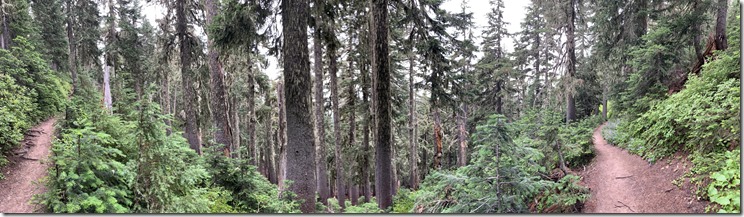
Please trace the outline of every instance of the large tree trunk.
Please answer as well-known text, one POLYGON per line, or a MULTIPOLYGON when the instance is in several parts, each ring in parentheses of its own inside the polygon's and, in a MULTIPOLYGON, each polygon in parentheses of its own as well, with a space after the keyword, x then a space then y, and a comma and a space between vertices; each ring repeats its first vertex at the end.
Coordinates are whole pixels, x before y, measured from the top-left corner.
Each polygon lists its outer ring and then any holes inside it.
MULTIPOLYGON (((225 78, 219 59, 219 54, 212 40, 210 39, 211 35, 207 34, 208 40, 208 64, 210 75, 211 98, 212 116, 215 127, 214 136, 216 143, 224 145, 223 149, 225 153, 234 156, 237 150, 234 150, 233 143, 232 130, 230 126, 230 121, 228 115, 227 94, 224 82, 225 78)), ((206 0, 205 6, 206 8, 206 23, 211 25, 219 10, 219 0, 206 0)))
POLYGON ((350 185, 350 198, 352 205, 356 206, 356 205, 360 204, 358 202, 359 192, 359 188, 355 183, 354 185, 350 185))
POLYGON ((284 92, 286 99, 287 135, 293 135, 287 138, 287 179, 294 181, 290 188, 299 198, 305 201, 299 206, 303 213, 311 213, 315 211, 315 196, 317 187, 315 173, 315 153, 313 129, 310 109, 311 93, 309 57, 307 35, 307 22, 309 15, 308 4, 307 0, 283 0, 281 5, 283 13, 282 20, 283 32, 284 78, 286 86, 284 92))
MULTIPOLYGON (((107 52, 105 58, 104 70, 103 77, 103 92, 104 108, 111 112, 112 106, 112 100, 110 82, 110 75, 112 74, 114 63, 114 58, 110 52, 107 52)), ((115 39, 116 31, 115 27, 116 27, 114 8, 113 0, 108 0, 109 10, 109 17, 113 20, 108 28, 107 39, 107 44, 113 44, 115 39)), ((137 97, 139 100, 141 96, 141 92, 137 92, 137 97)))
MULTIPOLYGON (((540 106, 541 85, 540 78, 540 48, 541 38, 539 33, 535 33, 535 43, 533 46, 534 53, 534 57, 535 59, 533 64, 534 70, 534 74, 535 78, 534 82, 535 86, 535 94, 533 99, 532 106, 534 108, 540 106)), ((538 18, 539 20, 539 15, 538 18)))
MULTIPOLYGON (((163 113, 167 115, 172 113, 171 112, 171 108, 170 103, 171 105, 170 95, 169 84, 170 86, 169 77, 169 70, 161 70, 161 83, 161 88, 162 94, 161 98, 162 102, 161 103, 163 107, 163 113)), ((171 119, 165 119, 166 129, 166 135, 170 136, 172 132, 171 119)))
MULTIPOLYGON (((264 160, 263 164, 265 172, 265 176, 270 180, 273 175, 273 166, 272 162, 273 156, 272 146, 273 148, 271 137, 272 139, 272 116, 270 112, 266 114, 263 121, 264 125, 264 131, 265 129, 264 136, 264 160)), ((270 100, 270 95, 271 91, 265 91, 264 100, 264 105, 268 108, 273 108, 270 100)))
MULTIPOLYGON (((350 79, 348 91, 350 97, 348 101, 349 111, 349 116, 348 114, 349 122, 348 142, 347 147, 353 147, 355 142, 356 137, 355 132, 356 131, 355 102, 356 97, 355 88, 353 77, 353 71, 351 62, 349 62, 349 79, 350 79)), ((358 192, 355 192, 354 189, 358 189, 356 184, 354 182, 354 178, 350 176, 350 180, 347 182, 352 184, 350 184, 351 190, 349 193, 353 205, 356 205, 357 203, 358 192)), ((354 171, 351 166, 348 170, 354 171)), ((350 173, 353 174, 353 172, 350 173)))
POLYGON ((368 106, 363 110, 366 111, 364 116, 365 120, 362 127, 363 128, 362 149, 363 150, 360 169, 364 200, 365 203, 370 201, 371 197, 370 174, 369 156, 370 152, 369 148, 370 138, 370 125, 373 121, 371 113, 369 107, 371 107, 369 101, 369 90, 370 86, 369 75, 370 74, 366 65, 362 65, 362 69, 360 72, 362 79, 362 104, 368 106))
POLYGON ((366 111, 364 117, 362 145, 363 149, 362 160, 360 168, 364 198, 364 202, 370 202, 371 200, 373 190, 371 184, 370 157, 371 153, 370 148, 371 133, 373 132, 371 128, 373 123, 375 120, 373 110, 374 105, 370 103, 372 87, 371 75, 373 74, 371 67, 371 63, 373 60, 372 52, 373 44, 372 37, 370 33, 372 24, 371 13, 365 14, 368 19, 367 25, 365 25, 366 29, 360 30, 360 44, 359 46, 363 53, 367 53, 369 58, 362 59, 363 64, 360 64, 361 85, 362 97, 362 102, 364 106, 363 111, 366 111), (362 42, 368 43, 367 46, 362 46, 362 42))
POLYGON ((603 105, 602 114, 603 120, 607 120, 608 118, 608 88, 606 87, 602 88, 604 89, 602 96, 602 107, 603 105))
MULTIPOLYGON (((378 138, 376 134, 378 132, 372 128, 377 126, 378 119, 377 104, 377 90, 375 89, 377 77, 376 76, 377 71, 374 62, 376 61, 375 56, 376 47, 375 40, 375 34, 374 11, 370 10, 368 13, 368 41, 369 45, 368 49, 370 66, 370 75, 369 79, 370 85, 369 92, 370 90, 370 98, 369 111, 371 123, 370 124, 370 140, 371 144, 377 144, 376 141, 378 138)), ((379 195, 380 190, 377 181, 377 177, 375 174, 375 180, 374 189, 370 189, 375 196, 379 195)), ((369 0, 369 8, 372 9, 374 8, 373 4, 375 0, 369 0)), ((376 153, 374 153, 375 159, 377 158, 376 153)), ((375 169, 375 173, 377 173, 377 169, 375 169)), ((367 152, 369 154, 373 154, 368 152, 367 152)))
MULTIPOLYGON (((348 89, 349 98, 348 101, 349 113, 348 115, 349 123, 348 142, 347 147, 353 147, 355 143, 356 137, 356 122, 355 105, 356 97, 354 77, 354 71, 351 58, 349 55, 348 63, 349 61, 348 76, 349 76, 348 89)), ((351 176, 349 176, 350 180, 348 180, 348 183, 352 183, 348 186, 355 186, 351 189, 356 188, 356 183, 353 182, 354 178, 351 176)), ((356 204, 356 198, 354 198, 353 191, 348 193, 351 198, 352 204, 356 204)), ((354 172, 353 167, 349 166, 347 169, 354 172)), ((349 173, 353 175, 353 172, 349 173)), ((349 164, 350 165, 354 164, 349 164)))
MULTIPOLYGON (((573 81, 575 74, 576 70, 575 41, 575 20, 576 16, 575 11, 576 0, 570 0, 570 4, 567 13, 569 19, 567 33, 567 42, 568 64, 568 74, 569 80, 573 81)), ((575 100, 573 95, 573 91, 569 91, 567 95, 567 99, 566 122, 573 122, 576 118, 576 113, 575 100)), ((576 87, 571 87, 571 89, 576 89, 576 87)))
MULTIPOLYGON (((344 172, 342 164, 347 163, 342 160, 341 134, 340 129, 339 103, 337 75, 336 45, 332 41, 327 47, 329 66, 330 83, 332 106, 334 135, 335 153, 335 158, 336 182, 335 180, 336 188, 336 193, 339 204, 344 209, 345 193, 345 189, 343 188, 344 178, 343 172, 344 172)), ((329 27, 332 31, 333 27, 329 27)), ((333 31, 329 34, 334 34, 333 31)), ((331 25, 335 25, 332 22, 331 25)))
POLYGON ((68 58, 71 76, 72 82, 72 90, 73 94, 76 91, 78 82, 77 81, 77 60, 76 40, 74 36, 72 16, 73 16, 72 6, 73 2, 72 0, 67 0, 67 12, 68 14, 66 20, 67 24, 66 29, 67 33, 69 50, 69 54, 68 58))
POLYGON ((648 26, 648 12, 645 11, 648 7, 648 0, 638 0, 637 3, 637 8, 634 22, 636 26, 635 31, 635 36, 638 38, 646 34, 648 26))
POLYGON ((436 103, 432 105, 432 113, 434 121, 433 124, 434 124, 433 129, 435 145, 436 145, 435 149, 434 162, 434 168, 438 170, 441 169, 441 161, 443 155, 442 148, 443 136, 441 126, 441 120, 439 110, 440 109, 436 108, 436 103))
POLYGON ((376 163, 375 184, 379 190, 376 194, 379 208, 386 209, 392 205, 392 179, 391 175, 392 163, 391 165, 392 158, 391 154, 392 150, 391 118, 391 91, 390 84, 391 80, 389 60, 388 35, 388 0, 372 0, 373 26, 372 33, 374 49, 372 67, 376 78, 374 83, 374 87, 376 94, 376 112, 377 112, 375 148, 376 154, 376 163))
POLYGON ((246 82, 247 86, 246 99, 246 108, 247 112, 246 116, 248 120, 245 124, 247 136, 246 141, 247 141, 247 145, 251 150, 251 164, 258 166, 258 154, 259 150, 256 145, 256 130, 255 99, 255 77, 253 69, 253 65, 250 59, 250 54, 249 52, 247 59, 248 68, 246 74, 246 82))
POLYGON ((728 5, 728 0, 718 0, 716 20, 715 33, 715 42, 717 50, 726 50, 728 46, 726 34, 726 28, 728 5))
POLYGON ((464 167, 467 163, 467 155, 468 139, 467 141, 468 134, 466 129, 468 114, 468 107, 463 102, 460 109, 460 116, 458 122, 458 129, 459 135, 458 133, 459 152, 458 159, 457 163, 458 167, 464 167))
POLYGON ((284 189, 284 181, 287 177, 287 152, 286 148, 287 144, 287 134, 286 129, 287 125, 286 118, 286 109, 284 97, 284 86, 283 82, 278 82, 276 90, 277 92, 277 96, 278 118, 278 126, 277 137, 278 141, 277 145, 279 149, 279 159, 277 169, 278 167, 278 178, 277 180, 280 191, 284 189))
POLYGON ((229 105, 228 104, 229 109, 229 113, 228 118, 231 120, 232 140, 233 147, 231 148, 232 152, 233 158, 241 158, 240 145, 241 120, 241 116, 238 115, 238 111, 240 106, 237 94, 229 95, 229 98, 231 98, 229 105))
POLYGON ((109 71, 113 70, 113 67, 108 64, 104 66, 103 81, 103 89, 104 108, 108 110, 110 112, 112 108, 112 101, 110 83, 110 76, 111 72, 109 71))
POLYGON ((318 156, 317 159, 316 172, 318 176, 318 191, 320 199, 323 204, 327 205, 327 199, 329 198, 330 192, 328 181, 328 170, 326 160, 325 130, 324 125, 324 109, 323 86, 323 70, 321 37, 319 27, 321 18, 318 16, 316 19, 316 28, 313 40, 314 58, 314 73, 315 77, 314 84, 315 108, 315 120, 316 140, 318 156))
POLYGON ((503 111, 502 89, 502 81, 501 79, 497 79, 496 82, 496 88, 495 86, 496 94, 496 113, 499 114, 504 114, 503 111))
POLYGON ((197 122, 199 120, 196 105, 198 105, 196 91, 194 85, 194 73, 190 70, 191 58, 191 47, 188 42, 187 30, 185 4, 185 0, 176 0, 176 12, 177 22, 176 29, 179 41, 180 61, 180 67, 182 79, 183 92, 183 108, 185 111, 184 123, 185 121, 185 129, 184 136, 188 141, 190 148, 194 149, 197 153, 201 155, 201 139, 199 135, 199 130, 197 122))
POLYGON ((415 61, 413 51, 411 46, 411 50, 409 54, 409 100, 409 115, 408 119, 409 123, 409 134, 410 156, 410 180, 412 189, 418 189, 418 172, 417 161, 418 155, 417 138, 416 131, 417 129, 415 93, 414 80, 414 67, 415 61))

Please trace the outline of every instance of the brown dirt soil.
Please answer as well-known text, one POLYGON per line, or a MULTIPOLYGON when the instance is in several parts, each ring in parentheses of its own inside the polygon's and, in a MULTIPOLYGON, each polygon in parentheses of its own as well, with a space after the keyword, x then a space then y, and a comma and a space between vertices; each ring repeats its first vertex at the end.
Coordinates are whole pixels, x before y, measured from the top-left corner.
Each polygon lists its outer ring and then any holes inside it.
POLYGON ((686 179, 681 187, 675 186, 672 182, 687 172, 692 165, 681 152, 673 156, 659 160, 654 164, 650 164, 637 155, 629 154, 626 150, 610 145, 602 138, 601 130, 606 123, 594 130, 593 138, 596 156, 590 165, 579 174, 584 177, 584 181, 591 190, 591 196, 586 203, 583 212, 588 213, 703 213, 707 202, 697 200, 691 190, 692 186, 686 179))
POLYGON ((46 188, 41 184, 37 184, 41 179, 47 175, 47 170, 49 166, 47 159, 50 153, 51 143, 54 127, 55 117, 41 123, 28 132, 24 140, 24 145, 14 152, 17 153, 26 153, 19 156, 9 155, 10 165, 1 170, 6 178, 0 182, 0 209, 0 213, 29 213, 41 211, 41 206, 31 203, 31 199, 33 195, 44 192, 46 188))

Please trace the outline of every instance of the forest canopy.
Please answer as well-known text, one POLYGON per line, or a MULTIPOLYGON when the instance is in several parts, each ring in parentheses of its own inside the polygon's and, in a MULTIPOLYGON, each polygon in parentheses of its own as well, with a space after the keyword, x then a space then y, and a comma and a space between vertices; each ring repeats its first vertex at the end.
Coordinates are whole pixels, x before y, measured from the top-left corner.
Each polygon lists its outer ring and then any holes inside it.
MULTIPOLYGON (((23 161, 39 161, 45 175, 36 181, 46 189, 17 204, 38 205, 34 212, 69 213, 474 213, 703 212, 740 213, 741 63, 740 2, 724 0, 530 0, 523 9, 522 22, 509 24, 504 0, 475 1, 463 0, 159 0, 14 0, 0 4, 0 150, 0 186, 23 175, 23 161), (602 163, 633 173, 607 176, 608 183, 637 181, 642 188, 663 181, 665 195, 682 195, 686 199, 652 200, 639 196, 628 201, 610 201, 612 209, 603 209, 604 185, 597 185, 602 163), (37 136, 51 138, 49 156, 41 160, 26 157, 37 136), (634 160, 643 169, 607 160, 608 149, 634 160), (54 127, 49 133, 34 127, 50 120, 54 127), (484 17, 475 17, 473 6, 489 8, 484 17), (657 211, 644 204, 663 203, 657 211), (510 25, 519 25, 519 31, 508 31, 510 25), (682 209, 670 203, 686 203, 682 209)), ((0 193, 0 201, 22 199, 0 193)))

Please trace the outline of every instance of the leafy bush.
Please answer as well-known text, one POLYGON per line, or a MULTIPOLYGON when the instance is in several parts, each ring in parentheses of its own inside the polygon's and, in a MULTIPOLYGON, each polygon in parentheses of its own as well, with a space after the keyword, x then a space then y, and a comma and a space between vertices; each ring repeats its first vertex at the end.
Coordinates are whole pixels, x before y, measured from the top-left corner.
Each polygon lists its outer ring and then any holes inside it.
POLYGON ((190 149, 186 140, 177 133, 166 135, 164 120, 165 116, 161 114, 159 108, 153 103, 145 103, 141 106, 140 119, 134 132, 139 155, 130 162, 129 167, 138 174, 133 184, 133 189, 135 201, 134 208, 135 212, 158 213, 201 213, 210 211, 209 202, 204 196, 208 190, 204 187, 209 178, 209 174, 204 166, 203 160, 194 150, 190 149))
POLYGON ((573 175, 566 175, 556 183, 552 183, 538 198, 539 203, 537 204, 536 211, 542 213, 574 213, 579 212, 585 201, 589 198, 590 193, 589 189, 579 184, 581 177, 573 175))
POLYGON ((362 203, 355 206, 351 206, 351 204, 347 205, 345 211, 344 209, 344 213, 382 213, 385 211, 381 209, 378 206, 377 202, 373 200, 369 200, 371 201, 367 203, 362 203))
POLYGON ((685 89, 652 107, 649 111, 642 114, 639 118, 618 127, 622 134, 627 134, 618 138, 620 143, 627 147, 631 152, 636 153, 651 161, 667 156, 679 150, 698 151, 702 153, 718 152, 723 151, 739 144, 740 122, 739 112, 740 102, 739 62, 740 58, 739 51, 730 50, 719 54, 715 60, 704 65, 701 75, 690 75, 685 89))
POLYGON ((209 171, 212 178, 212 182, 230 192, 232 195, 233 200, 228 202, 237 212, 244 213, 294 213, 299 212, 299 203, 293 200, 294 194, 288 191, 282 192, 282 196, 279 200, 279 190, 276 185, 271 184, 265 177, 258 173, 255 166, 251 165, 249 159, 237 159, 225 157, 221 151, 222 144, 212 146, 207 148, 205 154, 205 158, 211 169, 209 171))
POLYGON ((567 166, 576 167, 589 163, 594 154, 592 149, 593 145, 592 141, 593 131, 602 121, 601 116, 592 116, 566 125, 563 119, 564 114, 558 111, 546 110, 530 110, 518 120, 513 123, 511 128, 514 128, 515 143, 527 144, 540 149, 538 150, 546 156, 540 161, 544 169, 551 170, 558 167, 559 160, 559 156, 555 145, 559 144, 567 166))
POLYGON ((0 106, 0 142, 0 166, 5 165, 7 161, 4 156, 9 151, 17 147, 23 137, 24 132, 37 123, 61 111, 66 100, 66 94, 68 89, 48 67, 31 45, 23 37, 19 37, 14 40, 14 46, 9 50, 0 48, 0 106))
POLYGON ((238 213, 232 206, 228 204, 233 199, 230 192, 223 189, 219 187, 208 188, 208 192, 204 195, 206 199, 210 202, 209 209, 209 213, 238 213))
POLYGON ((97 132, 90 125, 81 129, 71 129, 62 134, 62 139, 54 142, 52 160, 56 166, 51 168, 48 176, 50 180, 47 187, 49 191, 40 198, 42 204, 45 204, 50 211, 58 213, 128 213, 132 204, 132 197, 129 186, 135 175, 125 164, 111 159, 123 156, 121 151, 110 146, 112 141, 110 136, 104 132, 97 132))
POLYGON ((415 200, 416 199, 412 197, 413 193, 408 189, 403 188, 398 191, 393 200, 393 213, 411 213, 413 210, 415 200))
POLYGON ((740 150, 738 149, 734 151, 729 151, 725 153, 725 166, 719 171, 712 173, 709 177, 714 180, 708 186, 708 190, 707 190, 710 201, 719 205, 720 205, 719 213, 741 213, 740 200, 741 187, 740 174, 741 169, 740 164, 740 150))
POLYGON ((577 167, 588 164, 594 156, 593 149, 593 139, 592 139, 594 130, 601 122, 601 116, 593 116, 570 124, 566 127, 559 128, 559 140, 562 145, 562 149, 567 166, 572 167, 577 167))
POLYGON ((617 131, 618 126, 622 123, 622 119, 614 119, 607 122, 607 124, 603 128, 601 132, 602 137, 609 143, 607 144, 617 145, 618 137, 619 135, 617 131))
POLYGON ((692 159, 693 167, 688 175, 691 179, 699 188, 697 194, 702 197, 709 199, 713 203, 705 210, 710 211, 717 211, 723 213, 737 213, 741 212, 740 205, 740 158, 740 149, 717 153, 711 153, 703 155, 692 155, 692 159))
POLYGON ((326 211, 329 213, 338 213, 342 212, 342 209, 340 205, 338 200, 334 197, 327 199, 328 204, 326 207, 326 211))
POLYGON ((512 141, 513 126, 505 122, 505 118, 501 115, 494 115, 489 118, 485 124, 476 127, 476 132, 473 137, 475 148, 472 154, 472 164, 459 168, 455 171, 442 171, 434 172, 425 179, 420 190, 414 193, 415 202, 414 206, 415 212, 438 213, 507 213, 528 212, 528 202, 547 185, 549 181, 540 180, 538 172, 543 170, 539 163, 544 156, 529 143, 520 143, 512 141))
POLYGON ((23 138, 24 131, 29 128, 32 123, 27 115, 29 112, 35 108, 35 104, 32 103, 31 99, 22 93, 27 92, 27 88, 15 84, 15 80, 11 77, 4 74, 0 74, 0 106, 0 120, 0 155, 15 148, 23 138))
POLYGON ((36 106, 29 113, 30 120, 34 124, 63 110, 69 90, 69 86, 63 84, 54 72, 50 69, 45 61, 41 58, 41 54, 35 51, 35 48, 23 37, 19 36, 13 40, 14 44, 9 50, 4 50, 0 51, 0 70, 14 78, 18 84, 31 90, 23 94, 32 99, 36 106))

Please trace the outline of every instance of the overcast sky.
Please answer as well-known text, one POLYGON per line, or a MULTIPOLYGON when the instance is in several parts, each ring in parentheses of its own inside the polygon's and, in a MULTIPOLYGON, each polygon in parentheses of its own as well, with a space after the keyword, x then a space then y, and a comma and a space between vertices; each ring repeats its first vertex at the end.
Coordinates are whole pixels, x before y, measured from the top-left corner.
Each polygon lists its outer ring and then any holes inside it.
MULTIPOLYGON (((520 26, 525 14, 525 8, 529 3, 531 1, 521 0, 506 0, 504 3, 504 20, 509 24, 506 28, 509 33, 514 33, 520 31, 520 26)), ((486 15, 490 10, 491 8, 488 0, 468 0, 469 12, 470 10, 473 14, 474 21, 476 28, 473 33, 477 36, 480 36, 483 27, 487 25, 487 19, 486 15)), ((154 20, 163 16, 163 12, 160 6, 151 1, 151 3, 146 3, 143 8, 143 12, 148 19, 154 24, 154 20)), ((277 64, 276 58, 272 57, 269 57, 270 64, 265 71, 271 79, 275 79, 279 76, 280 68, 277 64)), ((447 10, 454 12, 460 12, 463 0, 446 0, 441 7, 447 10)), ((501 43, 507 51, 512 51, 513 43, 513 39, 507 39, 501 43)), ((480 44, 480 39, 477 39, 478 46, 480 44)))

